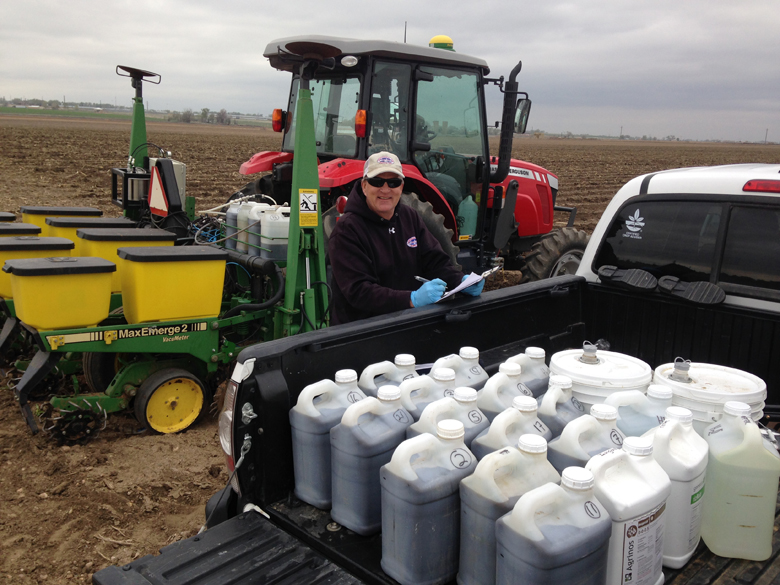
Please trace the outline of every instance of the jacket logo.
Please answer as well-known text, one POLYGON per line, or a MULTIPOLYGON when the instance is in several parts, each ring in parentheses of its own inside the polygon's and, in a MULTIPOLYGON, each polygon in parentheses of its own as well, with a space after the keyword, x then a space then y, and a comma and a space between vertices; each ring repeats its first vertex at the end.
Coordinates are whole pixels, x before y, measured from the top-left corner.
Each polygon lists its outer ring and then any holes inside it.
POLYGON ((418 244, 417 245, 417 241, 416 237, 412 237, 407 240, 407 246, 411 248, 416 248, 418 244))
POLYGON ((388 231, 390 232, 388 233, 395 234, 395 229, 394 227, 390 227, 388 231))

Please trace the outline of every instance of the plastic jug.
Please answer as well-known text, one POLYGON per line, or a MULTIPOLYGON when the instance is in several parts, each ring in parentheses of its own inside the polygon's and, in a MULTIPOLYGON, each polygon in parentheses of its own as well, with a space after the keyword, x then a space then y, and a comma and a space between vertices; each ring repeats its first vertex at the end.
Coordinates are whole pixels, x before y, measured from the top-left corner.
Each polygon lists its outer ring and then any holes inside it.
POLYGON ((512 406, 513 398, 521 396, 532 396, 531 392, 521 380, 522 367, 510 361, 500 364, 498 372, 489 378, 485 385, 479 392, 478 405, 488 418, 492 422, 497 415, 512 406))
POLYGON ((249 224, 249 215, 253 208, 260 204, 256 202, 247 201, 242 203, 238 211, 237 218, 237 227, 239 232, 236 236, 237 240, 236 246, 236 250, 247 254, 248 248, 247 244, 249 236, 247 228, 249 224))
POLYGON ((480 460, 490 453, 517 444, 518 439, 523 435, 528 434, 538 435, 548 441, 552 439, 552 435, 549 429, 537 416, 537 403, 535 399, 529 396, 519 396, 514 398, 512 406, 496 416, 489 428, 481 432, 471 444, 471 449, 475 456, 480 460))
POLYGON ((480 390, 488 380, 489 376, 479 363, 479 352, 477 348, 467 346, 460 348, 459 354, 451 354, 438 359, 434 363, 431 369, 433 371, 438 368, 451 368, 455 373, 457 387, 466 386, 480 390))
POLYGON ((256 203, 250 210, 248 215, 247 230, 243 235, 246 237, 242 238, 247 242, 247 253, 251 256, 260 256, 262 244, 261 239, 261 226, 262 214, 267 211, 272 211, 274 207, 265 203, 256 203))
POLYGON ((767 559, 772 553, 772 539, 775 509, 780 473, 780 459, 776 450, 768 446, 750 415, 750 405, 738 402, 725 402, 724 414, 720 421, 705 428, 705 438, 709 446, 709 454, 707 470, 706 502, 703 511, 701 536, 712 552, 720 556, 759 561, 767 559))
POLYGON ((466 236, 470 237, 474 235, 476 231, 478 209, 478 205, 474 201, 471 195, 467 195, 460 203, 458 207, 457 219, 459 236, 463 237, 466 236))
POLYGON ((377 396, 377 391, 379 387, 386 385, 398 386, 404 381, 418 376, 415 367, 416 364, 414 356, 409 354, 397 354, 393 362, 387 361, 371 364, 364 369, 360 376, 358 384, 365 394, 373 396, 377 396))
POLYGON ((693 428, 693 416, 690 410, 672 406, 667 409, 665 419, 661 425, 650 430, 645 436, 653 438, 653 457, 671 479, 671 494, 667 501, 667 518, 664 537, 664 566, 676 569, 684 567, 695 551, 700 539, 703 497, 705 490, 705 475, 708 459, 708 444, 693 428))
POLYGON ((381 530, 381 492, 379 474, 380 467, 389 462, 394 450, 405 438, 406 429, 413 421, 411 415, 403 409, 400 400, 400 392, 397 387, 386 386, 379 389, 378 397, 368 397, 349 406, 344 413, 340 423, 330 430, 332 462, 332 503, 331 516, 334 521, 361 535, 375 534, 381 530))
POLYGON ((277 261, 286 261, 290 218, 290 207, 281 207, 274 211, 267 211, 262 214, 261 223, 261 246, 260 254, 262 258, 277 261))
POLYGON ((524 385, 531 393, 535 398, 546 392, 549 383, 550 369, 545 363, 545 353, 544 349, 537 347, 527 347, 524 353, 518 354, 508 359, 507 362, 519 364, 522 369, 521 380, 524 385))
POLYGON ((239 210, 241 205, 240 203, 231 203, 226 213, 225 224, 225 247, 234 250, 236 249, 236 239, 235 235, 237 230, 238 218, 237 220, 239 210))
POLYGON ((473 474, 462 480, 460 486, 461 510, 461 527, 459 568, 457 582, 461 585, 489 585, 495 583, 496 550, 495 523, 500 517, 511 511, 518 499, 527 492, 549 482, 560 483, 560 476, 546 459, 547 443, 541 436, 528 434, 520 437, 515 447, 508 447, 489 454, 478 464, 473 474))
POLYGON ((296 404, 289 412, 292 436, 295 488, 294 493, 300 499, 318 508, 326 510, 331 507, 331 458, 330 429, 339 423, 348 406, 365 398, 365 394, 357 387, 357 372, 347 369, 336 371, 335 382, 327 379, 308 386, 301 391, 296 404))
POLYGON ((461 422, 448 419, 438 423, 437 436, 426 433, 402 442, 395 451, 390 462, 380 469, 382 516, 382 552, 381 569, 403 585, 442 584, 454 578, 458 569, 460 507, 459 482, 474 471, 477 461, 463 442, 464 428, 461 422))
POLYGON ((627 436, 640 436, 665 421, 666 409, 672 405, 673 391, 668 387, 652 383, 647 389, 647 395, 638 390, 632 390, 617 392, 608 396, 603 403, 616 407, 618 411, 617 427, 627 436))
POLYGON ((407 430, 407 439, 425 433, 436 434, 437 425, 440 420, 453 419, 463 423, 465 430, 464 442, 469 449, 472 442, 478 435, 489 427, 489 421, 477 406, 477 391, 469 387, 460 387, 455 389, 453 396, 440 399, 433 402, 426 406, 422 412, 418 421, 413 423, 407 430))
POLYGON ((558 375, 550 375, 548 390, 536 400, 539 404, 537 415, 542 422, 550 429, 553 438, 560 435, 565 425, 577 418, 585 414, 584 406, 577 399, 572 396, 572 380, 566 376, 558 375))
POLYGON ((565 426, 560 436, 549 442, 548 449, 548 458, 553 466, 560 472, 567 467, 574 466, 584 467, 591 457, 609 449, 622 447, 625 436, 616 426, 617 416, 617 411, 615 407, 603 404, 596 404, 591 407, 591 414, 578 417, 565 426))
POLYGON ((604 585, 607 571, 609 542, 612 528, 609 514, 594 493, 594 478, 592 473, 580 467, 569 467, 563 471, 560 486, 550 482, 527 493, 520 498, 512 511, 498 520, 496 524, 497 553, 496 558, 496 583, 503 585, 544 585, 553 584, 604 585))
POLYGON ((453 395, 455 388, 455 372, 449 368, 438 368, 432 370, 429 375, 421 376, 403 381, 400 385, 402 405, 413 417, 415 421, 419 419, 422 412, 427 405, 436 400, 453 395))
POLYGON ((585 468, 593 472, 595 480, 595 495, 607 510, 612 520, 612 535, 610 541, 606 585, 663 585, 664 576, 662 571, 664 530, 667 516, 666 502, 671 492, 671 483, 668 476, 652 456, 653 448, 651 439, 644 437, 626 437, 621 450, 611 449, 592 457, 585 468))

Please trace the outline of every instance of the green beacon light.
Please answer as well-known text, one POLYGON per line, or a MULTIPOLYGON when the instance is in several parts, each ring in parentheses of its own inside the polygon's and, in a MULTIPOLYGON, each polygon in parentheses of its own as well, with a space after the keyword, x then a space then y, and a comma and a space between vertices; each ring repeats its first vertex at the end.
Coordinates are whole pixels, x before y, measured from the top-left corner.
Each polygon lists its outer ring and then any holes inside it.
POLYGON ((428 47, 448 50, 454 52, 454 45, 453 41, 449 36, 445 35, 437 35, 430 39, 428 47))

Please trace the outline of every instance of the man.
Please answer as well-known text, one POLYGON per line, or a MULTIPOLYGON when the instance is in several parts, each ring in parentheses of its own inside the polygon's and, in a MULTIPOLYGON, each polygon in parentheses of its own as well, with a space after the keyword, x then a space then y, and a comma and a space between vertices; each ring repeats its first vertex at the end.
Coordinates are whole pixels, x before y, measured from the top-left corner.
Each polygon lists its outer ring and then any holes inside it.
MULTIPOLYGON (((397 155, 387 152, 380 152, 371 156, 365 163, 363 179, 352 188, 344 214, 337 223, 328 243, 333 279, 332 324, 338 324, 413 307, 419 307, 434 303, 444 294, 446 287, 454 288, 465 278, 464 274, 455 268, 434 237, 427 229, 416 211, 407 206, 399 204, 403 189, 404 173, 397 155), (421 285, 417 277, 428 280, 421 285)), ((481 293, 484 282, 482 281, 462 291, 475 297, 481 293)))

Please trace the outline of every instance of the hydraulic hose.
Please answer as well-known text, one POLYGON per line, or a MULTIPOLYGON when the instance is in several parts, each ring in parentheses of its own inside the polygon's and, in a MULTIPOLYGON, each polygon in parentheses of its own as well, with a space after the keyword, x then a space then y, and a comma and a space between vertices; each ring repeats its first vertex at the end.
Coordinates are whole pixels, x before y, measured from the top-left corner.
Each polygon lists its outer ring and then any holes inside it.
POLYGON ((503 182, 507 177, 510 165, 514 128, 514 119, 518 89, 518 84, 516 78, 522 67, 522 60, 513 69, 510 74, 508 81, 504 84, 504 99, 498 159, 498 163, 496 171, 490 175, 490 182, 494 184, 503 182))
POLYGON ((269 299, 261 303, 242 304, 230 309, 223 314, 222 318, 228 318, 239 314, 243 311, 253 311, 265 309, 274 305, 284 296, 285 286, 285 279, 281 269, 275 262, 256 256, 252 256, 232 250, 226 249, 213 245, 216 248, 226 252, 230 260, 244 267, 252 274, 268 276, 275 274, 277 279, 277 289, 275 294, 269 299))

